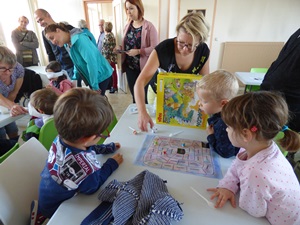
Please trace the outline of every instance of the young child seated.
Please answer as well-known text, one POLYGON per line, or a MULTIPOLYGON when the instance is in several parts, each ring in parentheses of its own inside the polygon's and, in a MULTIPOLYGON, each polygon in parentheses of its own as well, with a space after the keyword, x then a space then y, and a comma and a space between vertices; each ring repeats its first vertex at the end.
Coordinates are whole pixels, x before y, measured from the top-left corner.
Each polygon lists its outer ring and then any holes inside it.
POLYGON ((72 88, 73 88, 73 86, 72 82, 68 79, 68 75, 67 71, 63 70, 60 63, 56 61, 51 61, 46 67, 46 71, 48 79, 50 80, 50 84, 45 87, 53 89, 58 95, 59 95, 63 93, 72 88))
POLYGON ((107 179, 119 166, 123 162, 123 158, 121 154, 115 154, 102 165, 97 159, 96 154, 114 153, 120 147, 120 143, 113 143, 100 145, 96 145, 102 136, 102 134, 113 120, 113 111, 111 106, 105 97, 100 95, 96 92, 86 88, 74 88, 61 95, 55 104, 54 109, 54 120, 58 133, 49 151, 49 155, 44 169, 41 174, 41 180, 39 190, 39 201, 33 201, 32 208, 32 224, 42 224, 46 219, 51 217, 63 201, 71 198, 78 193, 89 194, 96 192, 99 188, 107 179))
POLYGON ((223 121, 221 117, 221 111, 224 105, 228 103, 229 100, 236 96, 239 88, 238 81, 236 77, 232 74, 224 70, 218 70, 210 74, 206 75, 201 79, 197 83, 197 92, 199 99, 199 105, 200 109, 211 116, 208 120, 209 127, 207 128, 208 136, 207 138, 210 148, 221 156, 225 158, 231 157, 236 155, 239 149, 231 144, 226 131, 227 126, 223 121))
POLYGON ((281 96, 272 92, 251 92, 233 99, 222 108, 222 117, 224 121, 228 126, 227 130, 229 138, 233 145, 241 148, 235 159, 222 180, 220 180, 217 188, 209 188, 208 191, 214 192, 210 199, 217 198, 215 208, 222 208, 228 199, 232 206, 236 208, 235 196, 239 190, 239 207, 246 211, 251 215, 255 217, 266 217, 272 225, 293 225, 300 224, 300 192, 299 183, 291 166, 278 147, 273 140, 274 138, 283 128, 284 136, 280 143, 284 148, 293 151, 299 149, 300 145, 300 138, 299 134, 288 129, 285 125, 288 121, 289 116, 287 104, 281 96))
POLYGON ((47 89, 45 88, 33 92, 30 96, 30 100, 28 104, 28 111, 32 118, 29 122, 26 129, 23 133, 22 138, 25 141, 29 140, 32 137, 36 137, 38 140, 41 127, 50 119, 53 117, 53 111, 54 105, 57 99, 58 99, 58 95, 51 89, 47 89))

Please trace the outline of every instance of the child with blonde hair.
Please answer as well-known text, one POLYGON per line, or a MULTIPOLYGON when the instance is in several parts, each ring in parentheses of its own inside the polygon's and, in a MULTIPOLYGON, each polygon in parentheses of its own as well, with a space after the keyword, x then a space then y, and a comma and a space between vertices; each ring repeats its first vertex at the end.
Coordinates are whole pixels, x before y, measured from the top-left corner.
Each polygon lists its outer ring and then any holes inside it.
POLYGON ((300 148, 300 138, 299 134, 291 130, 286 126, 289 116, 288 107, 282 96, 272 92, 261 91, 259 92, 251 92, 234 98, 222 108, 222 118, 228 127, 227 130, 229 138, 233 145, 241 148, 235 159, 222 180, 220 180, 217 188, 209 188, 208 191, 214 192, 210 199, 217 198, 215 208, 221 208, 229 200, 232 206, 236 207, 235 196, 239 191, 239 207, 246 211, 251 215, 257 217, 266 217, 272 225, 293 225, 300 224, 300 192, 299 183, 291 166, 273 139, 280 131, 284 131, 284 136, 280 143, 283 148, 294 151, 300 148))
POLYGON ((61 64, 57 61, 51 61, 46 67, 46 75, 50 82, 50 84, 45 87, 50 88, 54 91, 59 95, 60 95, 70 89, 74 87, 73 86, 72 82, 68 79, 68 75, 67 71, 63 70, 61 64))
POLYGON ((221 117, 221 111, 224 105, 228 103, 229 100, 236 96, 239 89, 238 81, 236 77, 232 74, 224 70, 218 70, 210 74, 206 75, 201 79, 197 83, 197 92, 199 99, 199 106, 201 110, 210 115, 210 118, 208 118, 208 123, 209 125, 207 129, 208 134, 207 138, 210 148, 221 156, 226 158, 231 157, 236 155, 239 149, 231 144, 226 131, 227 126, 223 121, 221 117))

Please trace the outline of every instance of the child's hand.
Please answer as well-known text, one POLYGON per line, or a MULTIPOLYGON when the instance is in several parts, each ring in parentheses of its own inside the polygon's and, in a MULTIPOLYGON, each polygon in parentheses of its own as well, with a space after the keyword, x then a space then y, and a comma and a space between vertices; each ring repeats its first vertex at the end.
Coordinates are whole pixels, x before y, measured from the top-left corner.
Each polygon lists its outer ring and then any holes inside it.
POLYGON ((214 129, 212 124, 208 126, 206 130, 209 135, 212 134, 214 134, 214 129))
POLYGON ((215 208, 222 208, 228 200, 230 200, 231 204, 235 209, 236 207, 235 197, 234 193, 227 189, 223 188, 210 188, 206 190, 214 192, 210 199, 212 200, 216 197, 218 198, 216 204, 215 203, 215 208))
POLYGON ((49 84, 44 87, 48 88, 52 88, 53 87, 49 84))
POLYGON ((119 165, 123 162, 123 158, 122 154, 118 153, 114 155, 113 154, 112 159, 114 159, 119 165))
POLYGON ((121 146, 120 143, 116 142, 115 143, 115 147, 117 151, 121 146))

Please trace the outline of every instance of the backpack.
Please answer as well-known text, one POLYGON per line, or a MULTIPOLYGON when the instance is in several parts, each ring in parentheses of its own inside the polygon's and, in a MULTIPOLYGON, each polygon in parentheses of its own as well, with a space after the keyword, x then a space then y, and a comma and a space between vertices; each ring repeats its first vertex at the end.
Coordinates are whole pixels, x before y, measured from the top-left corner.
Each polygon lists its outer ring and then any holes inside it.
POLYGON ((42 83, 42 81, 40 75, 35 72, 35 71, 25 68, 25 72, 22 85, 19 91, 15 100, 16 103, 20 102, 21 98, 24 97, 23 106, 25 106, 25 101, 28 100, 29 100, 30 95, 35 91, 43 88, 42 83))

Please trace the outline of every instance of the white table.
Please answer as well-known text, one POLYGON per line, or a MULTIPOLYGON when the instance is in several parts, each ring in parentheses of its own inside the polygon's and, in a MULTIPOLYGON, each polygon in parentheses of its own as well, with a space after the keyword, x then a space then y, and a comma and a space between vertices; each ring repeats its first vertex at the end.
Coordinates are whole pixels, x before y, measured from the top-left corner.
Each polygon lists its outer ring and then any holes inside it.
POLYGON ((260 86, 264 78, 265 74, 266 73, 262 73, 244 72, 236 72, 235 74, 238 79, 244 84, 245 84, 245 93, 246 91, 247 86, 250 86, 250 92, 253 85, 254 86, 260 86))
POLYGON ((46 75, 46 71, 45 70, 46 66, 31 66, 29 67, 25 67, 28 69, 35 71, 36 73, 40 75, 42 81, 43 87, 44 87, 49 84, 49 81, 46 75))
MULTIPOLYGON (((256 218, 251 216, 239 208, 234 209, 228 202, 223 209, 215 209, 208 207, 207 203, 193 192, 190 187, 194 188, 209 200, 211 194, 205 190, 210 187, 215 187, 218 183, 218 179, 204 177, 171 171, 135 165, 134 161, 144 140, 146 133, 141 133, 137 135, 133 135, 129 127, 137 128, 137 114, 130 114, 129 111, 135 105, 130 105, 124 113, 111 133, 111 137, 105 142, 120 142, 121 146, 120 153, 123 153, 124 161, 100 189, 101 190, 113 179, 120 181, 127 181, 131 179, 139 173, 145 170, 148 170, 160 176, 162 179, 167 180, 167 186, 170 193, 178 202, 183 203, 182 207, 184 214, 183 219, 178 223, 173 223, 180 225, 197 225, 201 224, 210 225, 215 225, 219 224, 226 225, 240 224, 247 225, 266 225, 270 223, 264 218, 256 218)), ((86 195, 80 194, 62 203, 47 225, 68 224, 76 225, 81 223, 83 219, 99 205, 99 201, 97 198, 98 192, 92 195, 86 195)), ((203 130, 163 125, 156 125, 158 129, 157 135, 168 136, 171 132, 184 131, 176 136, 182 138, 206 141, 206 132, 203 130)), ((224 175, 232 160, 228 159, 220 158, 220 163, 223 175, 224 175)), ((110 155, 106 156, 100 155, 99 159, 103 164, 110 155)))
POLYGON ((11 123, 25 116, 27 114, 24 114, 13 117, 9 114, 1 114, 0 112, 0 127, 3 127, 10 123, 11 123))

